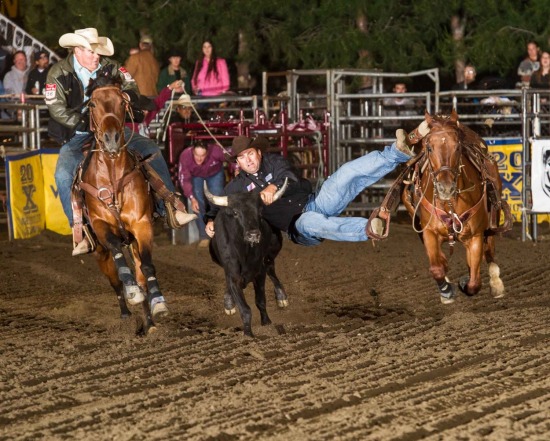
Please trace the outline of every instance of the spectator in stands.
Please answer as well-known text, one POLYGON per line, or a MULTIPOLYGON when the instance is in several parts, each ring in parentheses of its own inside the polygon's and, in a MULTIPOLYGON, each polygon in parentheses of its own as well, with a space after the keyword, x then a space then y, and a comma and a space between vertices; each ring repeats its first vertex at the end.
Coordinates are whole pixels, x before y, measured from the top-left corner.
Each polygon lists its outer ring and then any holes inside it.
MULTIPOLYGON (((407 129, 410 128, 411 124, 403 123, 403 121, 397 118, 400 116, 408 116, 419 115, 415 107, 416 104, 413 98, 403 97, 393 96, 395 97, 388 97, 383 99, 383 107, 384 105, 383 114, 385 116, 396 116, 396 119, 388 120, 385 126, 387 128, 393 128, 394 131, 396 126, 402 126, 407 129)), ((407 93, 407 86, 405 82, 401 81, 396 81, 391 91, 396 94, 403 94, 407 93)), ((414 127, 414 122, 412 126, 414 127)))
POLYGON ((550 89, 550 52, 542 51, 540 58, 540 65, 539 69, 534 72, 531 76, 529 86, 536 89, 550 89))
POLYGON ((10 56, 10 52, 3 46, 6 46, 6 42, 3 36, 0 35, 0 79, 4 77, 4 73, 6 69, 8 64, 8 60, 10 56))
POLYGON ((49 55, 47 51, 41 50, 34 54, 35 66, 29 73, 25 90, 26 94, 31 95, 39 95, 44 94, 47 75, 49 67, 49 55))
MULTIPOLYGON (((66 58, 55 64, 49 69, 46 87, 45 101, 50 112, 49 131, 50 136, 62 145, 60 150, 55 173, 55 179, 60 200, 67 217, 72 227, 73 217, 71 202, 71 188, 78 165, 83 159, 82 147, 94 137, 88 128, 89 118, 85 113, 87 107, 82 105, 88 98, 84 96, 84 91, 91 79, 96 77, 99 70, 105 68, 122 81, 122 90, 127 94, 133 105, 139 102, 139 91, 134 80, 125 69, 112 59, 106 57, 114 56, 114 46, 108 37, 99 37, 96 28, 86 28, 62 35, 58 45, 71 50, 66 58)), ((157 172, 170 196, 165 199, 176 204, 174 186, 166 163, 163 158, 157 145, 151 140, 134 133, 127 129, 125 135, 128 149, 138 153, 143 157, 151 157, 150 165, 157 172)), ((169 222, 173 228, 178 228, 195 219, 195 215, 188 214, 184 210, 172 209, 170 205, 162 203, 156 205, 156 210, 160 216, 166 215, 168 209, 173 216, 167 216, 169 222)), ((74 243, 73 256, 90 252, 90 244, 86 238, 78 243, 74 243)))
POLYGON ((129 56, 125 63, 125 67, 135 80, 137 84, 140 94, 151 98, 157 96, 157 85, 160 69, 159 64, 152 51, 152 45, 153 41, 150 36, 145 35, 140 39, 138 52, 129 56))
POLYGON ((516 84, 519 87, 528 87, 530 82, 531 75, 537 70, 539 69, 540 65, 539 59, 540 55, 540 49, 538 44, 533 41, 529 41, 526 46, 527 50, 527 57, 520 63, 518 68, 517 73, 520 78, 520 82, 516 84))
POLYGON ((217 96, 223 94, 229 90, 230 86, 230 80, 227 65, 225 59, 217 57, 213 44, 209 40, 205 40, 202 46, 203 57, 197 60, 195 64, 194 71, 191 82, 192 86, 193 94, 203 96, 217 96))
POLYGON ((13 54, 13 65, 10 71, 7 72, 4 77, 4 86, 7 92, 7 93, 20 95, 20 94, 25 92, 25 88, 27 81, 28 70, 27 63, 27 58, 25 52, 20 49, 13 54))
POLYGON ((452 90, 473 90, 477 89, 477 85, 476 78, 477 73, 475 67, 471 64, 466 64, 464 68, 463 81, 457 83, 453 86, 452 90))
MULTIPOLYGON (((383 100, 384 106, 414 106, 414 100, 410 98, 404 97, 388 97, 383 100)), ((396 82, 392 88, 392 92, 396 94, 402 94, 407 93, 407 86, 405 82, 396 82)))
POLYGON ((169 64, 161 70, 159 76, 157 84, 157 90, 160 92, 163 88, 177 80, 182 80, 184 85, 185 93, 190 94, 192 93, 190 77, 185 69, 181 66, 182 54, 177 49, 173 48, 168 52, 168 60, 169 64))
MULTIPOLYGON (((233 139, 232 149, 233 159, 240 168, 239 174, 231 180, 224 190, 225 195, 251 192, 258 193, 265 204, 262 215, 273 227, 285 232, 294 243, 307 246, 319 245, 324 239, 355 242, 368 240, 367 229, 368 219, 361 217, 345 217, 339 216, 354 198, 365 189, 392 171, 400 164, 408 161, 414 155, 408 146, 417 142, 429 132, 428 124, 424 120, 409 136, 402 128, 396 131, 397 141, 381 150, 375 150, 344 164, 327 179, 318 191, 314 193, 308 180, 300 177, 293 171, 287 159, 277 153, 265 153, 270 144, 265 137, 251 138, 239 135, 233 139), (286 177, 288 181, 288 187, 280 199, 274 202, 274 196, 284 183, 286 177)), ((212 238, 215 232, 215 218, 217 211, 214 206, 205 216, 207 220, 206 233, 212 238)), ((383 221, 377 217, 371 226, 374 233, 380 236, 383 232, 383 221)))
POLYGON ((206 204, 203 187, 205 181, 211 193, 215 195, 222 195, 225 182, 225 177, 223 165, 226 159, 223 150, 216 144, 205 144, 201 140, 197 140, 192 146, 184 149, 179 158, 178 177, 179 183, 185 197, 189 199, 191 203, 192 209, 198 216, 197 220, 200 238, 199 247, 208 247, 209 239, 206 234, 205 225, 203 218, 206 212, 206 204))

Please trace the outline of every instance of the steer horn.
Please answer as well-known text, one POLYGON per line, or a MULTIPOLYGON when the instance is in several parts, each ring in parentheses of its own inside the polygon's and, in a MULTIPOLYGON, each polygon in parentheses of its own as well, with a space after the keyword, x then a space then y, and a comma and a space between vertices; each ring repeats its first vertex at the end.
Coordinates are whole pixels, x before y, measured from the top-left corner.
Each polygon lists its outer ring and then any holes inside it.
POLYGON ((228 200, 227 196, 217 196, 212 194, 209 190, 206 181, 204 181, 204 192, 205 196, 209 202, 215 205, 220 206, 228 206, 228 200))
POLYGON ((284 183, 280 189, 274 194, 273 198, 273 202, 278 201, 276 200, 280 199, 286 190, 286 189, 288 186, 288 177, 286 177, 284 183))

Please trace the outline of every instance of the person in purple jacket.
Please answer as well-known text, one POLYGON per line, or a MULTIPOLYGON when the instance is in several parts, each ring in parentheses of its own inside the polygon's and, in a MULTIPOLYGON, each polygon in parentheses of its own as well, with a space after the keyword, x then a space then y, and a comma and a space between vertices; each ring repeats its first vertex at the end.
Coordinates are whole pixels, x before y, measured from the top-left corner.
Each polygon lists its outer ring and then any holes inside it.
POLYGON ((198 214, 198 227, 200 236, 199 247, 207 247, 209 242, 208 236, 206 235, 203 217, 206 212, 204 192, 203 188, 205 180, 212 195, 222 195, 225 182, 224 163, 226 160, 223 149, 215 144, 209 144, 205 145, 202 141, 198 140, 192 146, 185 149, 179 157, 178 178, 179 183, 184 195, 191 201, 192 210, 198 214))

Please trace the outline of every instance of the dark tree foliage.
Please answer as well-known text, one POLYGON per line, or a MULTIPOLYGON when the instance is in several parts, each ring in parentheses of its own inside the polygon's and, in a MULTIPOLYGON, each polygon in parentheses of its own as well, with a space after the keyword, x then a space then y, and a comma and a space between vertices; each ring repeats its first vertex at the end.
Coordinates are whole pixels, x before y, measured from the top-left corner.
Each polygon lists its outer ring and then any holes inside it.
POLYGON ((361 48, 369 50, 371 66, 390 72, 408 72, 439 67, 443 76, 453 76, 455 60, 460 59, 474 63, 481 73, 512 77, 525 51, 525 42, 535 39, 544 49, 548 48, 550 4, 547 0, 311 0, 294 1, 280 0, 138 0, 130 3, 113 0, 26 0, 23 12, 26 30, 52 48, 58 50, 58 39, 61 34, 85 27, 96 27, 101 34, 112 38, 116 51, 115 58, 122 62, 126 59, 129 49, 136 46, 141 31, 147 31, 153 36, 156 52, 160 60, 168 48, 176 45, 185 55, 184 64, 190 67, 200 55, 202 42, 206 37, 212 40, 219 55, 227 59, 231 65, 238 61, 249 62, 252 73, 293 69, 358 68, 358 53, 361 48), (458 16, 465 25, 463 41, 458 45, 453 39, 450 23, 453 16, 458 16), (355 23, 359 13, 366 15, 368 28, 366 33, 360 32, 355 23), (239 33, 246 38, 248 50, 244 53, 238 54, 239 33))

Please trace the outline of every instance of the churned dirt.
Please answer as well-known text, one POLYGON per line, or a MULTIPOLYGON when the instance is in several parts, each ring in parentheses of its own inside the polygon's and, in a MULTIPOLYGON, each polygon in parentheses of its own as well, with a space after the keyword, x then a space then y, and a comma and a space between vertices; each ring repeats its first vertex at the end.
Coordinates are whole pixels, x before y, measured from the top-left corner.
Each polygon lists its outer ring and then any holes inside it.
MULTIPOLYGON (((508 294, 500 300, 490 297, 485 264, 483 290, 475 297, 460 295, 453 305, 442 305, 427 269, 427 259, 421 244, 409 224, 393 224, 389 240, 375 245, 326 242, 317 248, 303 248, 286 241, 276 265, 291 300, 288 309, 278 309, 268 280, 268 310, 274 325, 261 328, 251 286, 246 294, 253 311, 254 340, 243 337, 240 316, 225 316, 223 308, 224 279, 222 270, 211 262, 208 251, 192 245, 172 245, 165 231, 156 236, 155 261, 161 286, 171 313, 152 335, 136 336, 142 309, 133 306, 134 317, 122 322, 114 293, 96 266, 93 256, 70 257, 70 238, 49 232, 25 241, 0 240, 0 440, 489 440, 550 440, 550 293, 548 225, 539 229, 546 240, 521 243, 519 226, 497 241, 497 257, 508 294)), ((465 273, 464 252, 458 245, 451 260, 450 278, 455 281, 465 273)))

